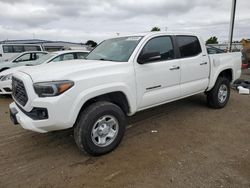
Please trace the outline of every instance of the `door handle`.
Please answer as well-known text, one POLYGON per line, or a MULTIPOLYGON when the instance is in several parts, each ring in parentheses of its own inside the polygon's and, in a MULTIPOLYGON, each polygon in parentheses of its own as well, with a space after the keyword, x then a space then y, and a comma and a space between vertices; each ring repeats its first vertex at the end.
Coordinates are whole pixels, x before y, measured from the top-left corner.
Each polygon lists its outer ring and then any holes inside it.
POLYGON ((169 70, 177 70, 181 68, 178 66, 172 66, 172 68, 171 66, 169 70))
POLYGON ((206 62, 202 62, 204 63, 200 63, 200 65, 206 65, 208 63, 206 62))

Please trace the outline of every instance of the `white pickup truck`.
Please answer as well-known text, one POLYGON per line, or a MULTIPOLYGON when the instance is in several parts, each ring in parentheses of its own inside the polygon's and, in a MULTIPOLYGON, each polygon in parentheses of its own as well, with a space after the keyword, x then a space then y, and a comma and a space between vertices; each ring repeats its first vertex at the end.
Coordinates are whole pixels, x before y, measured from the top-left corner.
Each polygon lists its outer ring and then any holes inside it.
POLYGON ((70 61, 59 64, 54 63, 32 67, 27 67, 14 74, 12 84, 14 101, 10 106, 11 119, 16 124, 20 124, 23 128, 42 133, 74 127, 74 138, 79 149, 93 155, 101 155, 109 152, 118 146, 125 132, 126 116, 130 116, 139 111, 176 100, 200 93, 204 93, 207 97, 208 105, 214 108, 222 108, 227 104, 230 94, 230 83, 239 78, 241 74, 241 53, 229 53, 208 55, 205 44, 199 36, 190 34, 152 32, 108 39, 104 41, 98 46, 83 60, 70 61))

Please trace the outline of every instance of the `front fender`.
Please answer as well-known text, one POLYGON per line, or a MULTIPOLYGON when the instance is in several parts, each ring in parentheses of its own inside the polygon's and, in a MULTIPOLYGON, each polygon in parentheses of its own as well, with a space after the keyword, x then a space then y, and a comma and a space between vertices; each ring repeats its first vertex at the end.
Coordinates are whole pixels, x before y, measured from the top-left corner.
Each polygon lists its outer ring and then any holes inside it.
POLYGON ((110 83, 94 87, 92 87, 83 91, 77 95, 76 99, 74 101, 73 107, 70 112, 70 121, 73 125, 74 124, 83 105, 89 100, 96 97, 113 92, 122 92, 126 97, 127 98, 130 109, 129 115, 130 114, 134 114, 136 111, 136 98, 132 96, 136 96, 129 88, 128 86, 123 83, 118 83, 120 82, 116 83, 110 83))

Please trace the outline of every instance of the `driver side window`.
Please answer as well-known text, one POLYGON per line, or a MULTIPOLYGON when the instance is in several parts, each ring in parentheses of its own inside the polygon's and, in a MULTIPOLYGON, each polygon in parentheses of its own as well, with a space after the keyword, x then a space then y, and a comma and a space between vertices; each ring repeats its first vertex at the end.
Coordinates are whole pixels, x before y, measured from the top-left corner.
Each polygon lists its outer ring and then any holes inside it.
POLYGON ((14 61, 14 62, 18 62, 29 61, 31 60, 31 54, 25 54, 21 56, 14 61))
POLYGON ((154 61, 161 61, 170 60, 175 58, 174 53, 174 49, 171 38, 170 36, 159 36, 161 37, 156 37, 148 41, 142 50, 140 55, 138 59, 141 57, 146 56, 148 55, 146 54, 159 54, 159 58, 156 59, 158 60, 151 60, 154 61))

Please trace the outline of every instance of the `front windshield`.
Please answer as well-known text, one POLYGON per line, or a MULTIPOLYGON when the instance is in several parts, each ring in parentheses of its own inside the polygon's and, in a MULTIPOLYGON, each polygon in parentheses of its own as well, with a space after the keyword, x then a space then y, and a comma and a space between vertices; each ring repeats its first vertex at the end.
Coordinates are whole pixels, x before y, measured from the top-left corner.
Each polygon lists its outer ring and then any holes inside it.
POLYGON ((42 56, 38 59, 32 62, 32 64, 37 64, 35 65, 41 64, 45 62, 51 58, 57 55, 56 53, 50 53, 42 56))
POLYGON ((136 47, 140 41, 142 37, 140 36, 131 36, 129 37, 124 37, 109 39, 104 41, 93 50, 86 58, 86 59, 91 60, 104 60, 111 61, 124 62, 128 61, 131 55, 136 47))

